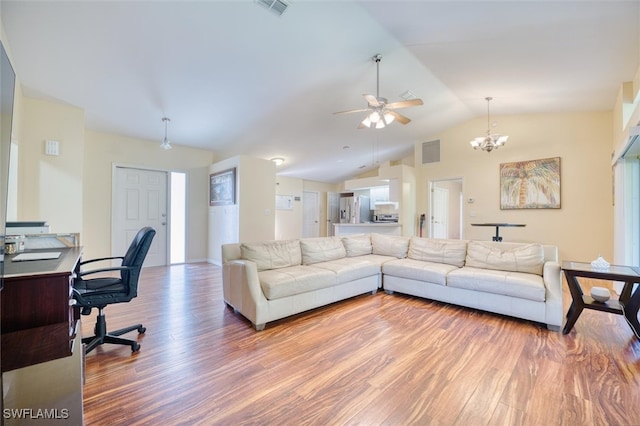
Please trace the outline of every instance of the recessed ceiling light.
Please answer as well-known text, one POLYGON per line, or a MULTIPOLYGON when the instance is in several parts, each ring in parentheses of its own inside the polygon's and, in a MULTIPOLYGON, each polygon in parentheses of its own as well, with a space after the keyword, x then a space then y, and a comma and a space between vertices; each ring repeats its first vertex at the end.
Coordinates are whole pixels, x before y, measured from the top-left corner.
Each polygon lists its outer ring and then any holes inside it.
POLYGON ((347 149, 350 149, 350 146, 346 145, 341 148, 345 150, 347 149))

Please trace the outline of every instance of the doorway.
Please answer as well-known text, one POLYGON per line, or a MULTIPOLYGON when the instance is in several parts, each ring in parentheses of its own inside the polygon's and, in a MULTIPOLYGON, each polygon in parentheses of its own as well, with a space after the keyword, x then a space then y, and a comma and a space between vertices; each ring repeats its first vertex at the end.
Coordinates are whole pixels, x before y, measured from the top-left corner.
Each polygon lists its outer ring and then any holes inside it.
POLYGON ((314 191, 303 191, 303 223, 302 238, 319 237, 319 193, 314 191))
POLYGON ((327 195, 327 236, 335 236, 335 229, 334 224, 340 223, 340 194, 336 192, 328 192, 327 195))
POLYGON ((139 229, 146 226, 152 226, 156 231, 156 235, 145 260, 144 266, 159 266, 167 264, 167 247, 168 176, 167 172, 126 167, 114 166, 112 205, 112 256, 123 256, 139 229))
POLYGON ((433 238, 462 239, 463 211, 462 212, 463 203, 463 183, 461 178, 432 181, 429 184, 429 204, 430 208, 429 221, 429 236, 433 238))

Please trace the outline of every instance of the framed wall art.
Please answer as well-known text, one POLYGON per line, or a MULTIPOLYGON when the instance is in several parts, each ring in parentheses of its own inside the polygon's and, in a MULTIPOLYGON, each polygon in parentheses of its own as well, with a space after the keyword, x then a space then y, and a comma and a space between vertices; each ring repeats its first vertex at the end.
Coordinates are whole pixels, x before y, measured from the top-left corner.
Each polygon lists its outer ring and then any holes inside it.
POLYGON ((210 174, 210 206, 215 206, 232 205, 236 203, 235 199, 236 191, 236 168, 232 168, 226 170, 210 174))
POLYGON ((500 164, 500 208, 504 210, 511 209, 559 209, 561 206, 560 187, 561 189, 560 157, 500 164))

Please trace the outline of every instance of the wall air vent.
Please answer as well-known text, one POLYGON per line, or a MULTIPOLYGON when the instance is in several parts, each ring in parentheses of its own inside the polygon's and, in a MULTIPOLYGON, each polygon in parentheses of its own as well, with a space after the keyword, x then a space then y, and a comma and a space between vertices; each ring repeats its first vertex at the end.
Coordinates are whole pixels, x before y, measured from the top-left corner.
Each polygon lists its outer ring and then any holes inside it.
POLYGON ((423 142, 422 145, 422 164, 436 163, 440 162, 440 140, 433 140, 435 141, 423 142))
POLYGON ((289 5, 285 2, 281 0, 255 0, 255 2, 265 7, 276 15, 281 16, 285 12, 289 5))

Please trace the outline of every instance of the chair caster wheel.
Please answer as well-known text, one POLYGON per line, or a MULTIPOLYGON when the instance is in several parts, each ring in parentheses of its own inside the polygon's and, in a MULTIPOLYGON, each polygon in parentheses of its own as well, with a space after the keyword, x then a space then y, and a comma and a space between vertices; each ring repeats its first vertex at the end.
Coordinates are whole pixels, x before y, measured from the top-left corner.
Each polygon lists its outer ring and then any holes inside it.
POLYGON ((139 351, 140 347, 141 347, 140 344, 136 343, 135 343, 131 345, 132 351, 132 353, 136 353, 135 352, 139 351))
POLYGON ((146 332, 146 328, 142 326, 137 329, 138 333, 140 333, 141 334, 146 332))

